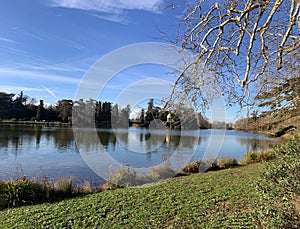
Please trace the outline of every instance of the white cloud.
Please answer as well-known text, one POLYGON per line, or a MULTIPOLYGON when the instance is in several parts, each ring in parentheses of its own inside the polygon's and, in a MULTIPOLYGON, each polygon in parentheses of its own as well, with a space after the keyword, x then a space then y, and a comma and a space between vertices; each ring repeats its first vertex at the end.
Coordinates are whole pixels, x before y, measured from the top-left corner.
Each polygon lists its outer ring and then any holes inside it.
POLYGON ((0 41, 11 43, 14 43, 15 45, 16 42, 10 39, 4 38, 5 37, 0 37, 0 41))
POLYGON ((8 93, 15 93, 21 91, 33 91, 40 92, 44 91, 44 89, 31 87, 15 86, 5 85, 1 85, 0 87, 0 91, 2 91, 8 93))
POLYGON ((41 72, 33 71, 20 70, 12 69, 0 68, 0 74, 1 78, 6 77, 11 80, 13 76, 14 78, 29 79, 33 79, 37 80, 38 79, 41 81, 60 82, 63 83, 74 84, 78 84, 80 81, 80 79, 73 77, 64 76, 60 75, 50 74, 41 72))
POLYGON ((92 11, 97 11, 107 13, 119 13, 124 10, 144 10, 154 12, 159 12, 159 7, 163 0, 144 0, 140 1, 134 0, 92 0, 88 1, 80 0, 52 0, 53 5, 56 6, 68 8, 72 8, 85 10, 92 11))
POLYGON ((51 0, 52 6, 59 7, 77 9, 96 12, 104 14, 95 14, 99 17, 106 20, 122 23, 124 19, 122 16, 126 10, 142 10, 151 12, 156 13, 160 13, 160 6, 164 0, 87 0, 89 1, 81 0, 51 0))
POLYGON ((72 72, 77 72, 84 73, 88 70, 87 69, 73 66, 69 65, 61 64, 56 64, 52 65, 48 64, 31 64, 19 63, 15 65, 17 69, 22 69, 22 70, 26 69, 26 71, 53 71, 72 72))
POLYGON ((57 99, 58 98, 54 92, 52 90, 45 86, 43 86, 44 90, 54 97, 55 98, 57 99))
POLYGON ((90 13, 90 15, 91 15, 98 18, 113 22, 116 22, 122 24, 129 24, 129 22, 127 18, 126 17, 125 13, 123 14, 104 14, 94 13, 90 13))

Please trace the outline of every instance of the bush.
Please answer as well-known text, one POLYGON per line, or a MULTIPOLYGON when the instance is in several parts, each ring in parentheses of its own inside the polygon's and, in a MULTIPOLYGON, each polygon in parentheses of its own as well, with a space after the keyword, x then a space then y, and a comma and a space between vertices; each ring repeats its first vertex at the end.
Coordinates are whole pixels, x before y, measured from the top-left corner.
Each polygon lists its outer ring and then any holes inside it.
POLYGON ((184 173, 188 174, 195 173, 199 173, 199 169, 201 164, 203 164, 201 160, 196 160, 198 161, 191 162, 186 164, 182 171, 184 173))
POLYGON ((257 152, 251 151, 252 152, 247 152, 243 159, 241 163, 244 164, 249 164, 256 163, 264 161, 268 161, 274 159, 276 156, 276 152, 274 150, 270 150, 270 151, 257 152))
POLYGON ((111 166, 110 169, 110 175, 111 177, 110 182, 118 186, 123 187, 127 187, 136 185, 137 182, 136 177, 136 173, 130 171, 130 168, 122 165, 117 171, 111 166))
POLYGON ((72 187, 73 179, 71 178, 62 178, 60 179, 54 183, 54 187, 53 189, 54 193, 53 193, 55 197, 65 198, 66 197, 70 197, 72 194, 72 187))
POLYGON ((288 133, 286 132, 293 128, 296 128, 292 125, 290 125, 288 126, 283 128, 278 131, 274 134, 274 137, 280 137, 285 134, 288 133))
POLYGON ((7 198, 6 197, 7 187, 5 183, 6 182, 4 182, 0 180, 0 210, 1 210, 8 206, 7 198))
POLYGON ((83 186, 78 186, 72 191, 75 192, 77 194, 90 194, 94 192, 94 191, 89 181, 85 180, 87 181, 85 181, 83 186))
POLYGON ((239 165, 236 159, 228 157, 223 157, 225 158, 221 158, 217 160, 218 167, 221 169, 225 169, 233 167, 239 166, 239 165))
POLYGON ((236 159, 228 157, 224 157, 224 158, 215 159, 211 159, 204 162, 200 160, 199 160, 186 164, 182 171, 182 172, 187 174, 203 172, 220 170, 221 169, 225 169, 237 166, 239 166, 239 165, 236 159))
POLYGON ((177 172, 172 169, 170 163, 166 162, 162 165, 164 166, 158 166, 152 167, 150 171, 151 175, 151 179, 150 179, 152 182, 173 177, 175 176, 177 172))
POLYGON ((44 194, 44 189, 42 185, 36 181, 32 180, 28 180, 24 178, 24 179, 13 180, 9 180, 5 182, 6 188, 6 190, 4 194, 6 203, 7 202, 8 207, 13 207, 20 206, 28 204, 35 204, 41 202, 43 198, 44 194))
POLYGON ((300 228, 300 219, 299 212, 297 212, 294 204, 300 194, 300 142, 298 138, 289 141, 286 145, 276 148, 277 155, 276 159, 267 164, 265 171, 257 183, 257 189, 261 197, 258 201, 259 210, 253 214, 254 218, 256 221, 258 228, 300 228))
POLYGON ((25 205, 29 205, 41 203, 52 200, 55 200, 70 197, 75 194, 87 194, 87 192, 91 191, 91 187, 86 184, 80 189, 86 191, 80 193, 75 190, 73 191, 71 178, 63 178, 54 183, 50 183, 45 175, 43 180, 31 179, 27 179, 24 175, 23 178, 12 180, 14 179, 10 179, 6 181, 0 181, 0 210, 9 207, 16 207, 25 205))
POLYGON ((108 180, 109 181, 107 181, 103 184, 101 188, 103 190, 101 191, 115 190, 121 188, 123 188, 115 184, 108 180))
POLYGON ((117 171, 112 167, 110 169, 110 180, 106 182, 102 188, 104 190, 116 189, 116 188, 133 186, 138 185, 142 185, 148 183, 150 183, 164 179, 169 178, 176 176, 177 172, 173 170, 168 162, 164 162, 163 166, 156 166, 151 168, 150 171, 150 175, 146 175, 138 174, 137 175, 135 171, 130 171, 130 168, 125 166, 121 166, 117 171))

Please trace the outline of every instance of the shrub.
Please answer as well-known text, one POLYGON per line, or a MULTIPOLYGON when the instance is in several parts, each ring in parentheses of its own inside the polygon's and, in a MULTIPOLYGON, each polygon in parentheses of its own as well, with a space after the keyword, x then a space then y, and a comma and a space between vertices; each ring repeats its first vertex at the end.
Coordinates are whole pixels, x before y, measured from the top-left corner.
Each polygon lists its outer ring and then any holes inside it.
POLYGON ((148 183, 154 182, 160 180, 173 177, 176 176, 177 172, 171 168, 171 166, 168 162, 164 162, 163 166, 156 166, 151 168, 150 171, 150 175, 136 174, 136 172, 134 171, 130 171, 130 168, 125 166, 121 166, 117 171, 111 166, 110 171, 110 180, 106 182, 102 188, 104 190, 109 190, 118 188, 122 187, 126 187, 138 185, 142 185, 148 183))
POLYGON ((236 159, 229 157, 223 157, 225 158, 221 158, 217 160, 217 163, 220 169, 225 169, 233 167, 239 166, 239 165, 236 159))
POLYGON ((219 168, 217 159, 209 159, 207 160, 206 160, 204 165, 202 166, 201 171, 206 172, 211 171, 215 171, 220 170, 220 166, 219 168))
POLYGON ((171 168, 171 166, 169 162, 166 162, 162 165, 164 166, 156 166, 151 168, 150 170, 151 178, 152 182, 173 177, 177 174, 177 172, 171 168))
POLYGON ((249 164, 256 163, 264 161, 268 161, 274 159, 276 156, 276 152, 274 150, 270 150, 270 151, 257 152, 251 151, 252 152, 247 152, 243 159, 241 163, 244 164, 249 164))
POLYGON ((274 137, 280 137, 285 134, 288 133, 286 132, 293 128, 296 128, 292 125, 290 125, 288 126, 283 128, 278 131, 274 134, 274 137))
POLYGON ((110 169, 110 175, 111 177, 110 182, 111 182, 118 186, 123 187, 127 187, 136 185, 136 173, 130 171, 130 168, 122 165, 117 171, 111 166, 110 169))
POLYGON ((48 201, 66 198, 73 196, 92 193, 94 191, 91 186, 89 182, 86 181, 83 186, 78 186, 75 188, 72 187, 73 179, 71 178, 62 178, 55 182, 50 182, 45 174, 44 175, 43 179, 28 179, 24 176, 19 179, 10 179, 6 181, 0 181, 0 210, 9 207, 16 207, 26 205, 42 203, 48 201))
POLYGON ((53 188, 54 193, 55 197, 65 198, 66 197, 70 197, 72 194, 72 187, 73 179, 71 178, 62 178, 60 179, 54 183, 53 188))
POLYGON ((186 173, 187 174, 195 173, 199 173, 199 169, 201 164, 203 164, 201 160, 197 160, 197 161, 187 163, 183 169, 182 172, 186 173))
POLYGON ((80 191, 77 193, 82 194, 88 194, 93 193, 93 189, 89 181, 85 180, 87 181, 85 181, 83 186, 77 186, 77 189, 78 187, 80 191))
POLYGON ((277 155, 276 159, 267 164, 265 171, 262 176, 257 182, 257 189, 261 197, 258 201, 259 210, 254 213, 253 215, 259 228, 300 228, 300 221, 299 212, 297 212, 294 203, 300 193, 300 142, 298 138, 289 141, 286 145, 276 148, 277 155))
POLYGON ((103 184, 101 188, 103 192, 104 191, 111 190, 115 190, 121 188, 121 187, 112 182, 108 180, 109 181, 107 181, 103 184))
POLYGON ((6 197, 7 187, 5 183, 6 182, 4 182, 0 180, 0 210, 1 210, 8 206, 8 203, 6 197))
POLYGON ((78 185, 74 188, 72 189, 72 193, 75 195, 82 195, 96 193, 102 191, 102 186, 95 188, 93 188, 90 182, 86 180, 83 185, 78 185))
POLYGON ((34 180, 20 179, 16 179, 18 180, 9 180, 5 182, 6 188, 5 194, 5 198, 9 207, 13 207, 20 206, 27 204, 33 204, 37 203, 42 202, 42 201, 44 194, 44 189, 42 185, 38 182, 34 180))

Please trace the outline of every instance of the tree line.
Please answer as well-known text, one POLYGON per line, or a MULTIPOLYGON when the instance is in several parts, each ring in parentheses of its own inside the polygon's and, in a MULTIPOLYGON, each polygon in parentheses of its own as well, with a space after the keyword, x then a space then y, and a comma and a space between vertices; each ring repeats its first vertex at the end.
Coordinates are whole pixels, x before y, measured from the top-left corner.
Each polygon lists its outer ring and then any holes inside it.
POLYGON ((154 120, 154 125, 158 125, 162 124, 169 128, 174 129, 180 129, 184 128, 189 129, 206 129, 211 128, 211 123, 200 113, 195 112, 193 108, 189 108, 184 106, 181 106, 176 109, 172 110, 167 110, 155 105, 154 103, 154 99, 150 99, 146 110, 143 108, 141 109, 140 116, 133 120, 134 123, 137 123, 142 126, 147 126, 154 120), (162 122, 157 122, 159 120, 162 122))
POLYGON ((64 99, 58 100, 56 104, 46 105, 42 99, 38 102, 26 95, 21 91, 19 94, 0 92, 0 121, 6 120, 21 121, 34 121, 59 122, 72 124, 72 120, 78 125, 84 125, 95 119, 96 126, 120 128, 126 128, 131 124, 135 122, 141 124, 141 126, 147 126, 152 122, 155 126, 158 120, 166 127, 177 129, 185 128, 192 129, 199 128, 204 129, 211 128, 212 124, 200 113, 196 113, 192 108, 180 107, 176 110, 172 111, 167 111, 159 106, 155 106, 153 98, 149 100, 147 109, 142 108, 139 116, 134 119, 130 120, 130 115, 131 109, 130 104, 123 108, 117 104, 105 101, 99 101, 92 99, 87 100, 79 99, 77 102, 70 99, 64 99))
MULTIPOLYGON (((8 93, 4 92, 0 92, 0 120, 8 120, 33 121, 61 122, 66 123, 71 123, 72 119, 73 109, 75 112, 79 110, 78 114, 84 114, 84 111, 92 108, 95 112, 95 122, 99 124, 111 124, 112 114, 113 114, 115 118, 121 118, 124 120, 129 120, 130 108, 129 104, 127 107, 121 109, 118 104, 112 105, 112 103, 108 102, 97 101, 92 99, 85 101, 81 98, 79 101, 75 101, 68 99, 64 99, 58 100, 56 104, 46 105, 45 104, 43 99, 38 102, 34 99, 26 95, 21 91, 20 94, 8 93)), ((80 121, 85 121, 86 117, 82 115, 76 115, 76 117, 80 121)))

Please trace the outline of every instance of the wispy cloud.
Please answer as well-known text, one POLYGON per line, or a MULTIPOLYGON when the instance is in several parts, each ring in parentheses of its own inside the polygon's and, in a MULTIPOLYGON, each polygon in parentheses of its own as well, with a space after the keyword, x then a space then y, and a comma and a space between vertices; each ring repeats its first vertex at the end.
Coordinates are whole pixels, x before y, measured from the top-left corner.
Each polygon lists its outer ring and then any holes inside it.
POLYGON ((74 77, 70 77, 68 76, 51 74, 42 72, 34 71, 21 70, 13 69, 0 68, 0 74, 1 78, 4 77, 10 78, 11 80, 11 77, 23 79, 38 79, 41 81, 56 82, 72 84, 78 84, 80 81, 80 79, 74 77))
POLYGON ((42 86, 46 92, 47 92, 51 95, 56 99, 58 98, 56 95, 52 90, 45 86, 42 86))
POLYGON ((18 43, 10 39, 2 37, 0 37, 0 42, 3 41, 1 42, 6 42, 15 44, 18 43))
POLYGON ((41 41, 42 41, 46 39, 41 36, 36 34, 35 34, 31 32, 27 32, 23 31, 23 32, 25 35, 30 37, 41 41))
POLYGON ((103 19, 120 23, 124 22, 124 17, 121 16, 128 10, 142 10, 151 12, 156 13, 160 13, 160 6, 164 0, 91 0, 87 1, 79 0, 51 0, 51 5, 57 7, 71 8, 101 13, 104 14, 94 14, 94 15, 103 19))
POLYGON ((92 11, 96 11, 108 13, 118 13, 123 10, 144 10, 154 12, 159 12, 159 7, 162 2, 162 0, 145 0, 141 1, 133 0, 92 0, 88 1, 76 0, 52 0, 53 5, 56 6, 68 8, 72 8, 92 11))
POLYGON ((6 85, 1 85, 0 88, 0 90, 8 93, 14 93, 18 91, 33 91, 40 92, 44 91, 44 89, 31 87, 16 86, 6 85))
POLYGON ((118 23, 123 24, 129 24, 129 20, 126 18, 126 14, 125 13, 121 14, 114 14, 98 13, 91 13, 89 14, 95 17, 109 21, 118 23))
POLYGON ((72 72, 85 73, 88 69, 88 67, 84 68, 72 66, 71 65, 59 64, 49 65, 51 64, 36 64, 18 63, 20 64, 15 64, 15 65, 18 70, 22 70, 26 69, 26 71, 53 71, 68 72, 72 72))

